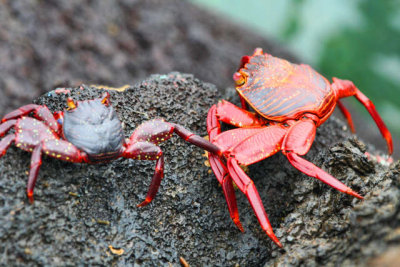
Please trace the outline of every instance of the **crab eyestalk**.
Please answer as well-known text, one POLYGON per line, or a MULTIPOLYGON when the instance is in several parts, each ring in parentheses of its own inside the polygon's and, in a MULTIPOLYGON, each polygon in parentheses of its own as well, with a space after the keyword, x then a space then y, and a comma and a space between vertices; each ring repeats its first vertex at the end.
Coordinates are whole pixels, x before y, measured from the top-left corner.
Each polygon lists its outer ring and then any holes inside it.
POLYGON ((71 97, 68 97, 66 101, 67 102, 68 110, 71 110, 76 108, 76 105, 74 101, 71 97))
POLYGON ((236 85, 236 86, 240 86, 244 84, 245 82, 245 78, 243 74, 239 72, 235 72, 233 75, 233 79, 236 85))
POLYGON ((100 102, 106 106, 109 106, 110 102, 110 94, 107 92, 105 92, 102 97, 103 97, 102 101, 100 102))

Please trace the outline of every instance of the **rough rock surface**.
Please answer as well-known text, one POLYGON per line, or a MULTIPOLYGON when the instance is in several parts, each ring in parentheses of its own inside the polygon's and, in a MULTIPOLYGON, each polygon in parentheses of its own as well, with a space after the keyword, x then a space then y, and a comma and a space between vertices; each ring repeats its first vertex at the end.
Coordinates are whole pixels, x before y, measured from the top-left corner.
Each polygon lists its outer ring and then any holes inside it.
MULTIPOLYGON (((97 165, 72 164, 44 157, 35 191, 35 202, 31 206, 26 199, 25 190, 31 155, 12 146, 0 161, 0 265, 141 265, 146 266, 179 265, 179 257, 183 257, 192 265, 226 266, 315 265, 363 265, 381 260, 372 258, 399 242, 399 198, 399 163, 388 168, 367 160, 364 155, 365 146, 347 133, 339 120, 332 117, 318 129, 315 143, 306 157, 366 197, 363 202, 334 190, 314 179, 301 174, 290 165, 283 155, 279 154, 250 167, 249 174, 254 180, 276 233, 283 243, 285 250, 277 248, 262 231, 245 197, 237 191, 240 218, 246 230, 244 234, 236 229, 229 216, 222 191, 213 175, 204 163, 203 151, 175 137, 161 145, 166 157, 165 177, 154 201, 143 209, 135 206, 144 199, 154 168, 154 162, 119 159, 109 164, 97 165)), ((172 73, 167 75, 156 75, 122 92, 110 91, 112 102, 124 124, 126 136, 143 121, 156 117, 163 117, 170 121, 179 123, 201 135, 206 135, 205 119, 208 108, 220 98, 214 86, 184 74, 172 73)), ((49 93, 39 98, 35 103, 46 104, 53 110, 64 109, 67 95, 82 100, 100 96, 103 90, 74 88, 69 95, 49 93)))
POLYGON ((0 1, 0 95, 0 117, 9 111, 30 102, 41 94, 58 86, 76 86, 82 83, 92 83, 119 86, 126 84, 134 84, 154 73, 167 73, 173 71, 192 73, 202 80, 215 84, 221 89, 230 86, 232 74, 237 66, 241 56, 251 52, 255 47, 259 46, 274 54, 293 59, 279 47, 246 29, 233 24, 224 19, 203 10, 185 1, 177 0, 121 0, 83 1, 79 0, 57 1, 14 0, 12 1, 0 1))

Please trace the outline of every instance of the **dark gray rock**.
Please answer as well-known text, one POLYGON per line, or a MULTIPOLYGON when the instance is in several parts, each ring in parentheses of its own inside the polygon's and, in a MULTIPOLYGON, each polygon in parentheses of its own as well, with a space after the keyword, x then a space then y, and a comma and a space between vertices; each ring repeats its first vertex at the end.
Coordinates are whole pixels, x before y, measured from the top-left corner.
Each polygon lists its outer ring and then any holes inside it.
MULTIPOLYGON (((342 123, 332 116, 318 131, 316 140, 306 158, 327 171, 366 197, 363 202, 334 190, 314 179, 300 173, 291 166, 283 155, 279 154, 250 167, 249 175, 254 179, 275 231, 284 246, 284 250, 277 248, 262 231, 245 197, 237 191, 240 218, 247 232, 241 233, 231 221, 220 186, 204 162, 203 151, 175 137, 161 145, 166 157, 165 177, 154 201, 143 209, 135 206, 145 198, 154 168, 154 162, 119 159, 109 164, 97 165, 71 164, 44 157, 35 191, 35 201, 32 206, 27 201, 25 191, 30 154, 12 147, 0 161, 0 264, 5 265, 132 265, 155 266, 179 263, 179 257, 183 257, 192 265, 226 266, 297 265, 362 265, 399 241, 399 163, 388 168, 366 160, 364 153, 366 147, 354 138, 350 138, 342 123), (118 249, 123 253, 117 256, 118 249), (113 252, 109 246, 117 250, 113 252)), ((142 121, 162 116, 169 121, 179 123, 201 135, 206 135, 205 119, 208 108, 220 98, 215 87, 185 74, 173 73, 166 75, 155 75, 144 81, 121 92, 110 90, 112 103, 124 124, 127 137, 142 121)), ((39 98, 35 103, 46 104, 53 110, 64 109, 67 95, 82 100, 100 96, 103 90, 74 88, 69 95, 49 93, 39 98)))
MULTIPOLYGON (((158 195, 151 204, 143 208, 136 207, 145 197, 154 169, 154 162, 119 159, 109 164, 97 165, 71 164, 44 157, 35 192, 35 202, 30 206, 26 200, 25 191, 30 154, 12 147, 0 161, 1 188, 0 228, 0 255, 2 264, 54 265, 133 264, 152 266, 178 262, 181 255, 191 264, 232 265, 237 262, 259 262, 258 253, 266 254, 271 244, 261 232, 248 231, 247 235, 242 235, 231 222, 221 190, 216 180, 205 165, 203 151, 175 137, 162 145, 166 160, 165 176, 158 195), (124 253, 118 257, 109 248, 110 244, 114 248, 123 249, 124 253)), ((201 135, 206 135, 205 119, 208 108, 217 101, 217 90, 213 85, 204 83, 189 75, 175 74, 156 75, 123 92, 110 91, 112 103, 124 123, 127 136, 143 121, 161 116, 168 121, 179 123, 201 135)), ((96 89, 72 89, 69 95, 50 93, 39 98, 35 103, 46 104, 52 111, 64 109, 67 95, 82 100, 100 96, 103 91, 96 89)), ((244 223, 252 218, 252 213, 248 212, 243 214, 244 223)))

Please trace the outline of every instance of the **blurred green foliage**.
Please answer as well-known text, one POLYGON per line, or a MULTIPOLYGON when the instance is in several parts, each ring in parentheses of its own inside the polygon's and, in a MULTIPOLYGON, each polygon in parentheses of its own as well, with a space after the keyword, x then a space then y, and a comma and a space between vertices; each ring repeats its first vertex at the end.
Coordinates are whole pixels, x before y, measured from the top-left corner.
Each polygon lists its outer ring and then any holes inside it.
POLYGON ((391 126, 399 133, 400 131, 400 124, 394 124, 389 121, 393 118, 399 122, 400 118, 400 24, 396 25, 396 18, 400 23, 400 5, 399 1, 391 0, 381 1, 365 0, 360 2, 359 9, 363 19, 362 27, 352 28, 345 28, 336 34, 332 35, 325 41, 317 64, 320 71, 331 76, 337 76, 343 78, 350 79, 378 105, 383 106, 383 115, 391 126), (393 107, 385 110, 385 105, 389 105, 393 107), (397 112, 397 114, 386 114, 391 112, 397 112))

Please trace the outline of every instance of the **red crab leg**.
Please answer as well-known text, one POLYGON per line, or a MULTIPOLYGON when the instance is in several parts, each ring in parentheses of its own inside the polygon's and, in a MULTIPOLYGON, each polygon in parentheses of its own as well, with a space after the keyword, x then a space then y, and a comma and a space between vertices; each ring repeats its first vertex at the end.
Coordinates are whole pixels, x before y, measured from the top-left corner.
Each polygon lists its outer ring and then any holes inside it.
POLYGON ((164 176, 164 157, 162 154, 157 160, 155 169, 151 184, 150 185, 149 190, 144 201, 137 205, 137 207, 142 207, 148 204, 153 200, 157 193, 162 180, 164 176))
POLYGON ((350 112, 347 109, 339 99, 337 102, 337 105, 344 116, 348 122, 349 125, 352 133, 355 133, 355 129, 350 112))
MULTIPOLYGON (((220 159, 214 154, 207 153, 212 170, 220 184, 221 184, 231 218, 237 227, 244 233, 243 227, 240 221, 236 198, 235 193, 233 186, 232 179, 228 173, 225 166, 220 159)), ((207 120, 207 130, 209 134, 209 139, 212 140, 221 132, 220 125, 219 121, 216 115, 216 105, 213 105, 210 109, 208 113, 207 120)))
POLYGON ((137 205, 137 207, 142 207, 148 204, 153 200, 157 193, 162 180, 164 176, 164 157, 162 154, 157 160, 155 169, 151 184, 150 185, 149 190, 144 201, 137 205))
POLYGON ((216 136, 221 133, 221 128, 220 123, 216 114, 217 110, 217 107, 218 106, 214 105, 209 109, 207 117, 207 131, 209 135, 209 139, 211 142, 214 138, 216 136))
POLYGON ((316 128, 315 123, 310 120, 302 120, 304 121, 299 121, 290 128, 282 144, 282 151, 287 157, 289 161, 295 168, 304 173, 310 176, 318 179, 323 182, 340 191, 358 198, 363 200, 363 197, 358 194, 341 182, 332 176, 316 166, 310 162, 298 156, 306 154, 310 148, 315 136, 316 128))
POLYGON ((393 144, 391 135, 385 124, 378 113, 372 101, 367 98, 351 81, 338 79, 339 78, 333 78, 332 88, 336 91, 338 98, 346 97, 351 96, 355 96, 364 106, 368 111, 374 120, 387 143, 390 156, 393 151, 393 144))
POLYGON ((260 128, 239 128, 226 131, 214 138, 214 143, 220 147, 228 155, 226 156, 233 155, 240 164, 246 165, 250 165, 271 156, 279 151, 283 138, 285 135, 287 130, 281 125, 274 125, 260 128))
POLYGON ((170 139, 173 132, 177 133, 180 137, 189 142, 212 153, 220 154, 220 149, 200 136, 196 135, 183 127, 183 126, 173 123, 169 123, 161 119, 153 119, 155 120, 148 121, 138 126, 132 134, 126 149, 123 153, 123 156, 128 158, 148 160, 157 160, 155 173, 154 173, 151 185, 145 200, 137 206, 142 206, 146 205, 152 201, 156 194, 160 185, 163 175, 164 162, 161 149, 155 145, 170 139))
POLYGON ((253 113, 246 110, 242 109, 231 103, 227 101, 223 100, 217 104, 216 109, 216 115, 218 119, 225 123, 238 127, 247 127, 260 126, 265 125, 265 121, 253 113))
POLYGON ((5 122, 0 124, 0 137, 4 135, 6 133, 16 124, 17 120, 8 120, 10 121, 5 121, 5 122))
POLYGON ((273 126, 258 128, 240 128, 227 131, 215 137, 214 139, 218 146, 223 146, 223 151, 227 152, 228 171, 233 180, 239 188, 247 197, 251 205, 262 228, 272 240, 280 246, 282 246, 274 234, 261 200, 255 186, 251 180, 240 167, 238 163, 249 165, 270 156, 278 151, 281 143, 286 133, 286 129, 278 124, 273 126))
POLYGON ((266 213, 260 197, 258 192, 253 182, 240 167, 235 159, 231 157, 228 160, 228 167, 229 173, 234 181, 241 191, 245 194, 249 201, 251 205, 262 228, 271 239, 280 247, 282 247, 282 245, 278 239, 273 232, 272 227, 268 219, 267 213, 266 213))
POLYGON ((36 182, 39 170, 42 163, 41 157, 42 151, 48 156, 52 157, 66 161, 73 162, 77 163, 87 161, 86 153, 81 153, 77 148, 68 142, 63 140, 53 139, 52 140, 46 141, 41 144, 37 145, 33 150, 31 158, 31 163, 27 187, 27 196, 30 202, 33 203, 33 192, 36 182))
POLYGON ((290 152, 285 154, 289 161, 295 168, 309 176, 316 178, 341 192, 351 195, 360 199, 363 199, 363 197, 332 176, 316 166, 310 162, 300 157, 294 152, 290 152))
POLYGON ((49 109, 45 106, 38 105, 32 104, 27 104, 29 105, 22 106, 22 107, 7 114, 3 117, 2 122, 9 121, 7 120, 18 118, 22 116, 26 115, 32 112, 34 113, 34 117, 46 123, 54 132, 58 132, 59 128, 57 123, 49 109))
POLYGON ((27 196, 31 204, 32 204, 34 200, 33 197, 33 190, 36 183, 37 178, 40 167, 42 163, 41 156, 41 146, 39 145, 34 148, 34 149, 32 153, 31 160, 29 175, 27 187, 27 196))
POLYGON ((131 142, 142 141, 147 141, 156 144, 163 142, 171 138, 173 131, 186 141, 191 143, 212 153, 219 154, 221 150, 216 146, 199 136, 186 129, 182 126, 174 123, 169 123, 161 119, 156 119, 154 120, 148 121, 138 126, 132 134, 130 138, 131 142))
POLYGON ((155 196, 158 191, 159 187, 164 176, 164 157, 161 148, 152 143, 145 141, 139 141, 132 143, 128 144, 122 154, 123 157, 128 158, 139 160, 157 160, 156 165, 151 184, 148 191, 147 195, 144 201, 137 205, 139 208, 148 204, 153 200, 155 196))
POLYGON ((241 103, 241 105, 242 109, 247 111, 249 110, 248 107, 246 100, 240 95, 239 95, 241 103))
POLYGON ((220 148, 203 138, 193 133, 186 129, 182 126, 174 123, 170 123, 174 128, 174 132, 186 141, 191 143, 198 147, 199 147, 217 155, 221 155, 221 153, 220 148))
POLYGON ((244 229, 240 221, 237 205, 235 193, 231 177, 225 167, 217 156, 213 154, 209 154, 209 160, 212 170, 220 184, 221 184, 231 218, 235 224, 240 230, 240 231, 244 232, 244 229))
POLYGON ((9 134, 3 138, 0 142, 0 159, 5 154, 7 150, 15 139, 15 134, 9 134))

